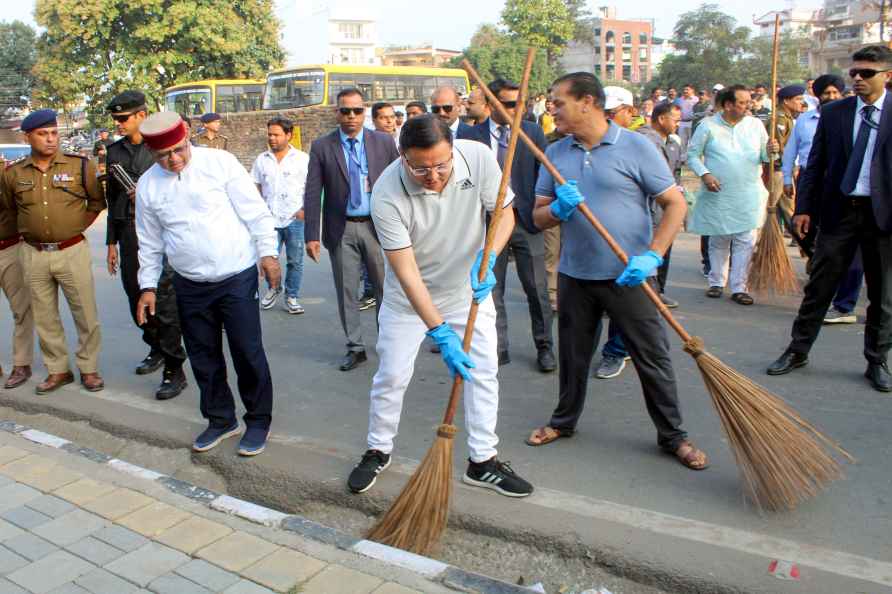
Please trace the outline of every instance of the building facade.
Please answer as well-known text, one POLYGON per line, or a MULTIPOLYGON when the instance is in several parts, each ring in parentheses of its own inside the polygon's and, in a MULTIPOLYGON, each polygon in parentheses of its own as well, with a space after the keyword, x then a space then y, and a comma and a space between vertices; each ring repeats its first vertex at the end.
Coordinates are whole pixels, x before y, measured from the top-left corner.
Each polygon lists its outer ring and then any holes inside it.
POLYGON ((615 7, 600 7, 596 17, 589 19, 593 34, 594 44, 574 42, 570 43, 561 60, 563 68, 568 71, 586 70, 594 72, 602 80, 608 83, 612 81, 624 81, 630 83, 647 83, 652 79, 654 71, 652 50, 654 21, 647 19, 618 19, 615 7))
POLYGON ((431 67, 443 67, 452 59, 463 54, 459 51, 437 48, 431 44, 419 47, 391 47, 380 51, 381 65, 386 66, 431 67))
POLYGON ((881 37, 880 14, 880 3, 869 0, 825 0, 821 13, 821 28, 813 33, 810 59, 814 73, 837 72, 848 68, 852 54, 865 45, 887 43, 889 39, 888 27, 881 37))

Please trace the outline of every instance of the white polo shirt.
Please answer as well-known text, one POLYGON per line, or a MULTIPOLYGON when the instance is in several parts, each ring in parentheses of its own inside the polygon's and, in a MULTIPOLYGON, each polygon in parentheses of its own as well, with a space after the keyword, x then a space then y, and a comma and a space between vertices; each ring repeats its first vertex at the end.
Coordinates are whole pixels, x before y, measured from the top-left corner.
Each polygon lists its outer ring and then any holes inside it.
POLYGON ((270 149, 262 153, 256 158, 251 170, 251 176, 261 189, 261 193, 276 221, 276 228, 286 228, 294 219, 294 214, 303 207, 303 198, 309 163, 309 154, 289 146, 289 150, 280 162, 270 149))
MULTIPOLYGON (((479 250, 483 247, 486 229, 486 213, 494 209, 502 172, 492 152, 484 144, 468 140, 455 140, 453 150, 453 172, 443 191, 439 193, 425 189, 405 170, 404 159, 399 159, 386 168, 375 184, 372 195, 372 216, 381 246, 385 251, 412 248, 423 280, 438 310, 443 315, 469 307, 471 298, 470 271, 479 250)), ((400 313, 413 314, 414 310, 396 276, 385 258, 384 305, 400 313)), ((506 208, 513 201, 513 195, 509 189, 504 201, 506 208)))

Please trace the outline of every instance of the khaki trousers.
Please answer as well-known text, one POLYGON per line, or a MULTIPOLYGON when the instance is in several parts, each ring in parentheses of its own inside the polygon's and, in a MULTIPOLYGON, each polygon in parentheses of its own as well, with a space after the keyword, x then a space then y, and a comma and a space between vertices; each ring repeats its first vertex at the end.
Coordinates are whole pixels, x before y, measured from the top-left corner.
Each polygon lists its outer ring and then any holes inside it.
POLYGON ((772 173, 769 191, 770 193, 769 204, 776 200, 777 207, 783 210, 791 218, 794 210, 794 204, 792 199, 783 195, 783 172, 776 171, 772 173))
POLYGON ((547 283, 549 298, 552 308, 556 310, 557 304, 558 267, 560 256, 560 224, 543 231, 545 247, 545 266, 547 283))
POLYGON ((26 284, 30 289, 32 307, 40 347, 47 370, 50 374, 64 373, 70 370, 65 334, 59 311, 59 289, 61 289, 67 301, 78 332, 77 366, 82 374, 98 372, 98 359, 101 343, 101 333, 98 319, 89 243, 85 240, 62 251, 39 251, 27 244, 21 244, 20 259, 26 284))
POLYGON ((34 340, 34 321, 31 303, 30 292, 25 285, 22 268, 19 259, 19 253, 23 244, 19 244, 0 250, 0 287, 8 300, 14 321, 13 346, 13 366, 30 366, 33 360, 34 340))

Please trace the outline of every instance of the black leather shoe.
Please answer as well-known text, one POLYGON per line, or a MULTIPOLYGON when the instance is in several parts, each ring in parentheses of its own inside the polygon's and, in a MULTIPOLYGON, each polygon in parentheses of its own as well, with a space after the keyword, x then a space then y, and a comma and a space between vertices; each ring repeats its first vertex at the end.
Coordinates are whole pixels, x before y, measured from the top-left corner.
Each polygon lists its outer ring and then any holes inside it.
POLYGON ((544 373, 550 373, 555 371, 556 367, 556 362, 554 354, 550 346, 538 349, 537 362, 539 370, 544 373))
POLYGON ((155 394, 156 400, 166 400, 174 398, 180 394, 188 385, 187 379, 182 367, 174 369, 165 368, 162 382, 155 394))
POLYGON ((350 371, 368 359, 365 351, 349 351, 343 359, 339 368, 342 371, 350 371))
POLYGON ((807 365, 808 361, 808 354, 792 352, 788 349, 773 363, 766 370, 767 374, 775 376, 787 374, 797 368, 807 365))
POLYGON ((143 359, 135 369, 135 373, 138 375, 145 375, 153 373, 159 369, 164 363, 164 357, 162 353, 152 351, 143 359))
POLYGON ((873 388, 878 391, 883 392, 892 392, 892 376, 888 368, 887 363, 869 363, 865 375, 873 388))

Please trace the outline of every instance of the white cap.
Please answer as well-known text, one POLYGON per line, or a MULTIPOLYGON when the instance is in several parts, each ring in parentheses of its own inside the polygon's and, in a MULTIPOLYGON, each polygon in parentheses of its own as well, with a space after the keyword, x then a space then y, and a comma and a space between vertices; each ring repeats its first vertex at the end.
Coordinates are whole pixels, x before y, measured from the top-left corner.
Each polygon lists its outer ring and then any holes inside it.
POLYGON ((604 87, 605 97, 605 110, 609 111, 617 108, 623 105, 634 106, 634 98, 631 92, 621 87, 613 86, 604 87))
POLYGON ((719 91, 724 90, 725 86, 717 82, 712 88, 713 91, 719 91))

